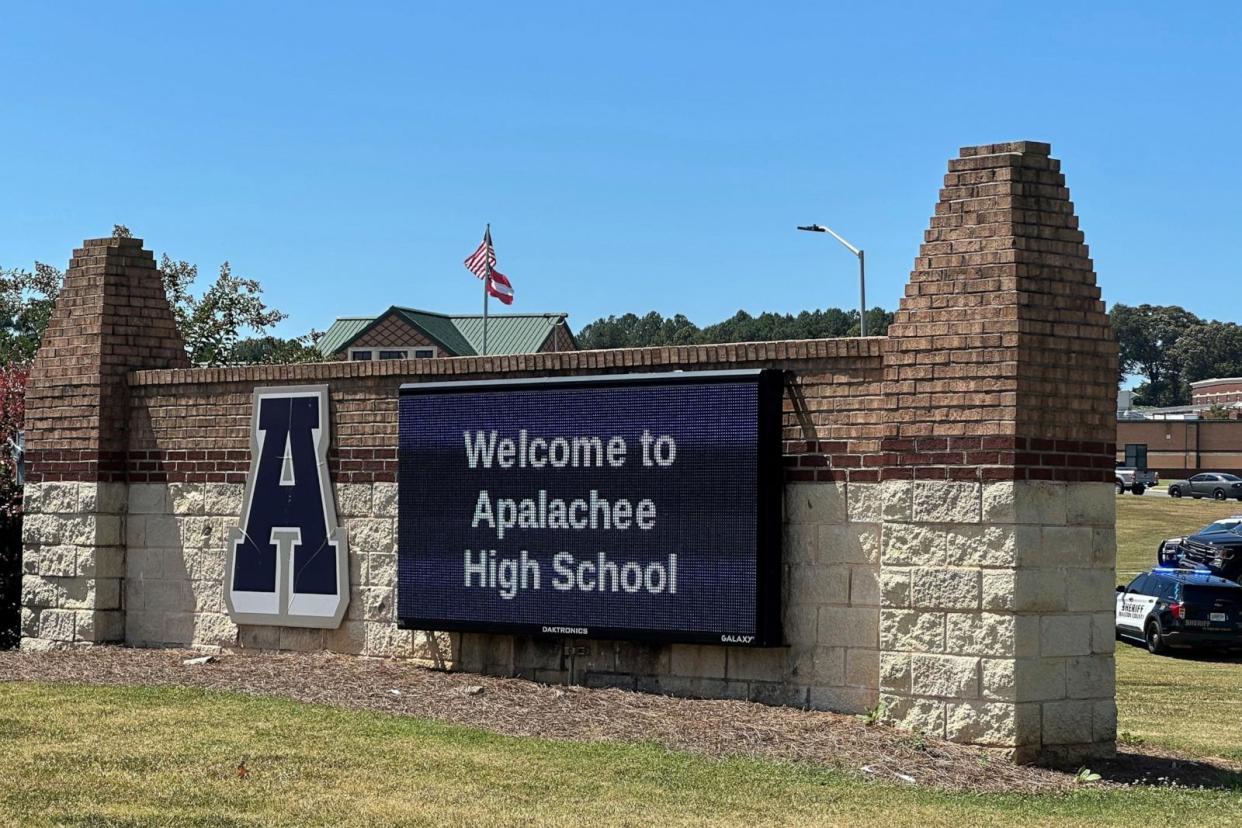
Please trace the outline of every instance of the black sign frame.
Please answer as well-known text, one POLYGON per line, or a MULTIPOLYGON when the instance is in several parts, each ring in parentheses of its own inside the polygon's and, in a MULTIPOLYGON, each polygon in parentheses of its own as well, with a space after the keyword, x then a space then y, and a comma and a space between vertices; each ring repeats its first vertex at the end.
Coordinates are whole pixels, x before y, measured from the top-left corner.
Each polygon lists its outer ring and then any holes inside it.
MULTIPOLYGON (((756 537, 755 612, 754 637, 703 632, 608 626, 566 626, 554 622, 540 624, 462 619, 398 617, 397 626, 402 629, 499 634, 548 638, 577 638, 674 643, 708 643, 769 648, 783 644, 781 595, 783 495, 782 430, 785 372, 778 369, 739 369, 507 379, 417 382, 400 385, 400 397, 412 395, 547 390, 578 387, 653 387, 673 385, 734 383, 750 380, 757 385, 756 537)), ((398 508, 398 559, 406 521, 416 519, 398 508)), ((402 479, 401 466, 406 461, 399 453, 398 480, 402 479)))

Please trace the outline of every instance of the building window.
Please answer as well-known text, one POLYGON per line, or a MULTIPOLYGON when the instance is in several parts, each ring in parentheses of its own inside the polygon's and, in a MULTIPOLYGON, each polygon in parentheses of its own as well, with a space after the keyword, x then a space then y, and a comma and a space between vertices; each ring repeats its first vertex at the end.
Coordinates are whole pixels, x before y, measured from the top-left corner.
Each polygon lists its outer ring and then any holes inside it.
POLYGON ((394 348, 349 348, 348 353, 349 359, 355 361, 388 360, 394 360, 434 358, 439 354, 435 346, 409 346, 394 348))
POLYGON ((1147 448, 1147 444, 1125 444, 1125 467, 1141 470, 1147 470, 1148 466, 1147 448))

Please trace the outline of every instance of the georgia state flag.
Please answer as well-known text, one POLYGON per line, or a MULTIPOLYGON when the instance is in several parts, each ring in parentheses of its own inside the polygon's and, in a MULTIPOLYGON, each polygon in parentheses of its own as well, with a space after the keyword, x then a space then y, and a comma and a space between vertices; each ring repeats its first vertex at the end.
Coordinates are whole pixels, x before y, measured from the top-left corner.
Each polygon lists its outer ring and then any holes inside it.
POLYGON ((488 293, 506 305, 512 304, 514 297, 513 287, 507 277, 502 273, 492 268, 491 273, 491 277, 488 283, 488 293))

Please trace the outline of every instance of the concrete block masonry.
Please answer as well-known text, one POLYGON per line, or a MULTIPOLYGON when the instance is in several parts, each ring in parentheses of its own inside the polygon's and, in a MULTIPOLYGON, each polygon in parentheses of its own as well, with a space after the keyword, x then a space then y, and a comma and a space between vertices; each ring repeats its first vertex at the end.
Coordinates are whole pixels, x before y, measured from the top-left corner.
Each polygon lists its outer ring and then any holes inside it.
MULTIPOLYGON (((1114 526, 1114 497, 1105 485, 1035 481, 1007 482, 980 485, 968 499, 977 505, 987 501, 990 514, 1010 518, 1012 523, 992 523, 977 533, 958 525, 949 533, 971 539, 974 565, 937 568, 915 567, 903 547, 892 559, 886 555, 881 577, 894 586, 886 591, 881 621, 882 699, 894 720, 904 726, 957 740, 969 733, 971 742, 1021 747, 1019 757, 1031 755, 1036 744, 1041 755, 1074 756, 1107 755, 1109 748, 1097 746, 1096 733, 1115 726, 1111 619, 1097 631, 1096 621, 1111 602, 1113 571, 1097 565, 1093 529, 1114 526), (1058 725, 1056 750, 1046 748, 1040 732, 1045 719, 1063 721, 1067 710, 1088 723, 1072 741, 1058 725), (976 584, 995 583, 992 578, 1004 579, 999 600, 976 584), (1068 600, 1069 584, 1085 585, 1086 594, 1072 605, 1068 600), (985 706, 953 707, 952 700, 989 700, 985 706), (988 727, 966 720, 976 714, 987 719, 988 727), (1072 685, 1066 680, 1070 663, 1076 677, 1072 685), (1085 703, 1066 708, 1065 701, 1079 698, 1085 703), (1021 523, 1019 519, 1060 523, 1021 523)), ((959 494, 965 490, 954 485, 955 507, 937 514, 946 518, 978 513, 959 494)), ((885 523, 883 532, 903 535, 903 524, 885 523)), ((915 534, 935 533, 934 524, 923 523, 915 534)), ((935 491, 935 485, 924 488, 924 497, 935 491)))
MULTIPOLYGON (((1060 166, 1045 143, 1022 141, 965 148, 953 161, 887 337, 436 359, 190 369, 150 253, 138 239, 95 239, 76 251, 28 384, 21 646, 34 650, 122 641, 135 646, 308 650, 419 658, 480 672, 692 696, 732 698, 850 712, 877 708, 895 725, 958 741, 1004 747, 1019 761, 1079 761, 1113 753, 1116 727, 1112 619, 1115 538, 1111 468, 1114 456, 1116 347, 1060 166), (520 638, 506 635, 424 633, 396 629, 397 391, 402 382, 742 368, 781 368, 786 379, 783 421, 784 506, 782 576, 783 646, 769 648, 520 638), (249 459, 250 405, 256 386, 328 385, 332 438, 327 457, 340 523, 349 535, 350 604, 340 628, 331 630, 233 625, 223 606, 225 543, 239 519, 249 459)), ((513 456, 535 461, 517 435, 513 456)), ((489 503, 499 527, 508 504, 489 503)))

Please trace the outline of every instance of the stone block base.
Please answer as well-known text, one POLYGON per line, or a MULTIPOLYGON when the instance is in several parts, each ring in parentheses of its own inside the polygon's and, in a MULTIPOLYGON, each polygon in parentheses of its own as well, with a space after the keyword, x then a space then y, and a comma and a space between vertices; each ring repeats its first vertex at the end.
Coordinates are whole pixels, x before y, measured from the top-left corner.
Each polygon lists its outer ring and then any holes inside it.
POLYGON ((891 724, 947 739, 1010 749, 1017 760, 1061 764, 1114 755, 1116 727, 1113 604, 1115 545, 1113 488, 1106 483, 894 481, 878 485, 886 505, 881 562, 884 607, 880 621, 882 701, 891 724))

